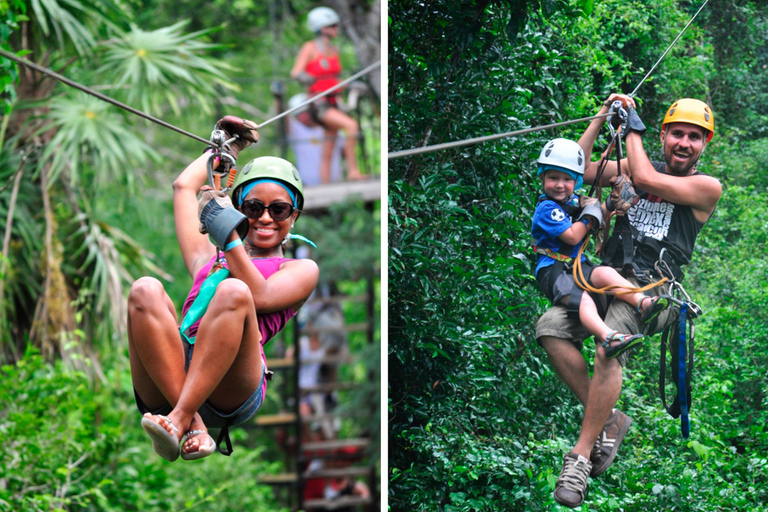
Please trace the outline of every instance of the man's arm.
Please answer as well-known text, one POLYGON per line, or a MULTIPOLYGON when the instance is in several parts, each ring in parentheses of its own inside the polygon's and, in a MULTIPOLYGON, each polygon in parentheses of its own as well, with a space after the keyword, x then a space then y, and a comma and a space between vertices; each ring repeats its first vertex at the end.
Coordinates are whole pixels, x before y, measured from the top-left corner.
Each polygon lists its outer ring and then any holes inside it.
POLYGON ((700 222, 705 222, 713 212, 722 194, 722 187, 718 180, 710 176, 701 175, 691 176, 675 176, 656 172, 646 154, 643 147, 641 135, 636 132, 629 132, 626 137, 626 150, 633 183, 637 188, 655 195, 672 203, 690 206, 694 211, 695 218, 700 222))

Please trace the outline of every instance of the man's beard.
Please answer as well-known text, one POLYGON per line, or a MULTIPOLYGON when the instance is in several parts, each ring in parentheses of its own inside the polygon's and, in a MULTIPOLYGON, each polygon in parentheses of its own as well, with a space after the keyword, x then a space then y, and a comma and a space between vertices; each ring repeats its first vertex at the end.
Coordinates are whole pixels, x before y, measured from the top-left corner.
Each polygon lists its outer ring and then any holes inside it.
POLYGON ((664 153, 664 157, 667 169, 671 175, 684 176, 688 174, 690 170, 695 168, 699 160, 700 154, 696 158, 692 157, 687 161, 691 163, 687 163, 675 162, 673 153, 667 153, 666 149, 664 144, 662 149, 664 153))

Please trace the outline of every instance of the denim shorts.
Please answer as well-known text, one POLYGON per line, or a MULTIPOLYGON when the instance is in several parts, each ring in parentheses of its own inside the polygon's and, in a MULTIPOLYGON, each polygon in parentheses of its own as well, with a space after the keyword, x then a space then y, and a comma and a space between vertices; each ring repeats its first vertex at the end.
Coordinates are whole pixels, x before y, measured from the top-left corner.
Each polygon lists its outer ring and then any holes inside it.
MULTIPOLYGON (((220 429, 226 426, 232 426, 244 423, 254 416, 263 403, 266 387, 266 362, 262 351, 263 364, 260 384, 251 396, 233 412, 227 413, 217 410, 207 399, 197 411, 208 428, 220 429)), ((154 415, 168 415, 173 409, 170 404, 166 404, 154 410, 150 410, 143 402, 134 388, 134 394, 137 407, 142 414, 149 412, 154 415)), ((185 350, 185 372, 188 370, 195 346, 183 341, 185 350)))

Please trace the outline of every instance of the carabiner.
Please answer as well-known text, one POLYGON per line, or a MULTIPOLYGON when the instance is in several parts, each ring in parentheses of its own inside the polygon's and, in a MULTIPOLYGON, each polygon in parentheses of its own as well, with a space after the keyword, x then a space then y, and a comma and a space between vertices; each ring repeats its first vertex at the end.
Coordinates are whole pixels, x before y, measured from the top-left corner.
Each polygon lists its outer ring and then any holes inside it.
MULTIPOLYGON (((214 175, 224 176, 229 174, 231 168, 235 167, 236 161, 232 155, 226 152, 213 150, 215 151, 209 156, 207 163, 207 171, 209 184, 212 188, 216 189, 214 178, 214 175), (214 164, 217 159, 219 160, 219 167, 214 170, 214 164)), ((228 186, 220 189, 225 192, 228 190, 228 186)))
MULTIPOLYGON (((230 154, 231 150, 230 143, 238 139, 237 135, 227 140, 225 131, 214 128, 210 138, 211 144, 208 148, 212 150, 207 162, 207 169, 209 185, 216 190, 214 178, 214 174, 221 176, 228 175, 233 167, 235 167, 236 161, 234 157, 230 154), (218 158, 219 163, 219 167, 214 170, 214 164, 218 158)), ((220 190, 225 191, 229 188, 225 187, 220 190)))

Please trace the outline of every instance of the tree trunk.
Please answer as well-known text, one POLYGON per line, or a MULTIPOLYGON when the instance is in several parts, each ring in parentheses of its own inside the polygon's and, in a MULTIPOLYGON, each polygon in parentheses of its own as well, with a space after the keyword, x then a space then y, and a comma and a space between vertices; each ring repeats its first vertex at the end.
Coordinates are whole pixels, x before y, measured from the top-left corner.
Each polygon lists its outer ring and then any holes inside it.
MULTIPOLYGON (((343 35, 348 36, 354 45, 357 58, 361 69, 381 60, 381 4, 380 0, 375 0, 368 6, 363 0, 330 0, 327 5, 334 9, 340 16, 343 35)), ((381 68, 370 72, 367 79, 378 97, 381 97, 381 68)))

